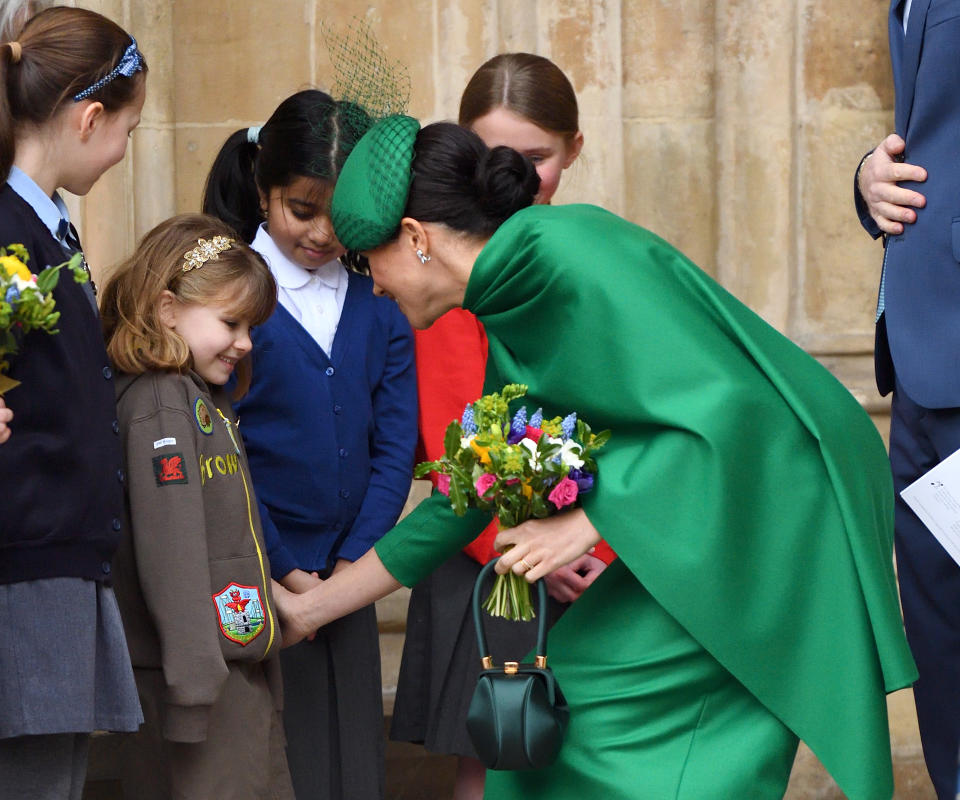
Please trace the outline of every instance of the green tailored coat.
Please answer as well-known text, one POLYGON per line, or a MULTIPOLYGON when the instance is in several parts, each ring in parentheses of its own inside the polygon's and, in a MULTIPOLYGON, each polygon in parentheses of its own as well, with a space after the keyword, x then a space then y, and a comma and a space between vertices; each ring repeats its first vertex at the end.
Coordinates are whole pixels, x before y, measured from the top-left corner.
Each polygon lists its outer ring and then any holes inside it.
MULTIPOLYGON (((797 739, 804 739, 852 800, 891 797, 893 789, 885 693, 910 685, 917 675, 902 629, 892 563, 893 492, 884 446, 871 421, 851 395, 822 366, 759 318, 676 250, 651 233, 595 206, 531 206, 507 220, 484 247, 472 271, 463 304, 485 324, 489 345, 486 391, 512 381, 530 385, 526 403, 550 416, 575 411, 596 430, 611 428, 613 437, 598 458, 597 487, 582 498, 587 517, 621 557, 578 600, 550 633, 550 660, 571 706, 571 728, 556 766, 534 773, 488 773, 488 797, 577 797, 589 786, 617 798, 773 797, 783 793, 797 739)), ((434 495, 376 545, 383 563, 398 580, 411 586, 473 536, 486 521, 482 514, 453 517, 445 497, 434 495)))

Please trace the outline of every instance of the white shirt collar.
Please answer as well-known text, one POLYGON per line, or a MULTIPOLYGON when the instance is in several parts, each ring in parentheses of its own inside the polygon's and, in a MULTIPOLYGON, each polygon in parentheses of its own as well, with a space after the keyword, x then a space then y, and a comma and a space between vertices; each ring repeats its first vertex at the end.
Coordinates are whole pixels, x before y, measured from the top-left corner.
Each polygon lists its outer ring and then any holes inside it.
POLYGON ((55 239, 61 240, 59 233, 61 220, 65 220, 69 223, 70 218, 68 210, 61 196, 56 191, 51 198, 24 172, 16 166, 12 166, 7 178, 7 182, 10 186, 26 203, 30 205, 55 239))
POLYGON ((280 287, 286 289, 300 289, 309 283, 312 277, 332 289, 337 290, 345 274, 344 268, 336 259, 313 270, 309 270, 292 261, 283 254, 267 231, 265 225, 261 224, 251 245, 266 261, 274 275, 280 287))

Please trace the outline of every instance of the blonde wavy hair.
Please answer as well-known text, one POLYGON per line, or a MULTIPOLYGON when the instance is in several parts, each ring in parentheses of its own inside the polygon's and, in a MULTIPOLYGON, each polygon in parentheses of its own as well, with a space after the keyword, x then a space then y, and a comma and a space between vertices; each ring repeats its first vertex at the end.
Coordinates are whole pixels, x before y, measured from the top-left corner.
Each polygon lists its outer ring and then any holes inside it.
MULTIPOLYGON (((276 283, 267 265, 229 226, 214 217, 200 214, 184 214, 165 220, 144 236, 133 255, 119 265, 108 280, 101 297, 101 312, 108 355, 118 371, 134 374, 155 370, 180 373, 193 367, 193 359, 186 342, 174 331, 161 322, 159 308, 163 292, 168 289, 181 303, 201 305, 229 300, 232 314, 254 326, 264 323, 274 311, 277 300, 276 283), (198 239, 212 240, 216 235, 234 239, 230 247, 200 266, 183 272, 185 255, 198 246, 198 239)), ((249 354, 237 364, 237 386, 233 399, 243 396, 249 388, 251 375, 249 354)))

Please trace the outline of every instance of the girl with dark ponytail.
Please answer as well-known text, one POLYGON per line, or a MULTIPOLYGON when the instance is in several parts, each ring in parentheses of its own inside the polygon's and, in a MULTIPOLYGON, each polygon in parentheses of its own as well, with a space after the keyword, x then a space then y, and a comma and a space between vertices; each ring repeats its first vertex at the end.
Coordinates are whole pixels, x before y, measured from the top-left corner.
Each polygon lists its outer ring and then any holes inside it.
MULTIPOLYGON (((84 782, 89 735, 95 729, 134 731, 142 719, 111 579, 111 560, 122 534, 124 511, 122 459, 117 431, 112 373, 103 342, 92 282, 78 284, 64 273, 53 293, 59 318, 57 336, 34 332, 21 337, 19 353, 10 358, 9 377, 21 383, 5 396, 14 412, 8 440, 0 446, 0 484, 3 488, 3 520, 0 525, 0 769, 5 797, 80 797, 84 782)), ((31 273, 65 261, 81 247, 58 188, 85 195, 105 170, 122 159, 144 103, 146 63, 133 38, 113 22, 87 9, 55 6, 34 16, 21 27, 14 40, 0 43, 0 245, 20 243, 27 249, 31 273)))
MULTIPOLYGON (((416 391, 411 328, 392 300, 373 296, 371 279, 343 266, 348 254, 335 235, 329 216, 330 199, 346 157, 372 122, 361 107, 309 89, 285 99, 262 127, 237 131, 224 143, 207 179, 202 210, 229 223, 263 256, 278 282, 278 305, 273 315, 253 332, 253 378, 248 394, 236 404, 261 512, 273 575, 291 591, 302 592, 365 553, 398 519, 409 490, 416 436, 416 391)), ((285 701, 284 719, 289 767, 297 797, 337 800, 382 797, 384 784, 382 696, 378 632, 372 604, 281 654, 285 701)))

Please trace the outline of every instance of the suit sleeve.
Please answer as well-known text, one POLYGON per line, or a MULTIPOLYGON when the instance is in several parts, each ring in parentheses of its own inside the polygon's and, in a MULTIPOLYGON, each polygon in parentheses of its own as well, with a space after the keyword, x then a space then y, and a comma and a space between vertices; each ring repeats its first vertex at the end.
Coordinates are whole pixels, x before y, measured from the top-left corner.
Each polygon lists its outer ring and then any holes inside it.
POLYGON ((410 489, 418 431, 417 416, 417 394, 413 335, 409 323, 396 306, 391 307, 388 349, 382 375, 373 395, 374 432, 371 443, 371 474, 363 502, 352 526, 350 535, 340 547, 337 557, 352 560, 358 559, 388 530, 394 525, 402 510, 410 489))
POLYGON ((205 741, 210 710, 228 673, 216 633, 217 629, 209 569, 201 477, 197 464, 195 437, 196 427, 184 412, 162 409, 131 424, 126 441, 127 474, 134 554, 144 600, 159 639, 165 684, 163 738, 179 742, 205 741), (155 449, 154 444, 165 439, 177 442, 155 449))

